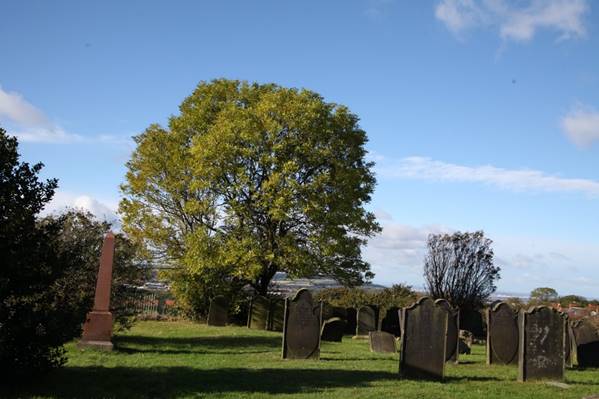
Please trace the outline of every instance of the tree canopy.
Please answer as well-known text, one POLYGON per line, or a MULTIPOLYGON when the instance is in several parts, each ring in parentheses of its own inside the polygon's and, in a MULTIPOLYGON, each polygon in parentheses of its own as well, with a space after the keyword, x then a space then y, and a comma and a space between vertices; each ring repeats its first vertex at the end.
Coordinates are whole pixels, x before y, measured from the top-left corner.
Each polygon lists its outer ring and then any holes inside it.
POLYGON ((202 82, 180 106, 180 114, 170 118, 168 128, 153 124, 135 138, 137 146, 127 166, 126 183, 122 185, 123 199, 120 205, 125 230, 132 237, 144 243, 155 258, 179 267, 178 275, 188 280, 250 284, 263 295, 276 271, 284 270, 292 276, 323 274, 333 276, 348 284, 356 284, 372 276, 368 263, 361 258, 361 247, 369 236, 380 230, 373 214, 365 209, 375 185, 372 164, 365 159, 366 133, 358 126, 358 118, 344 106, 325 102, 321 96, 311 91, 285 88, 274 84, 251 83, 221 79, 208 83, 202 82))
POLYGON ((496 289, 495 283, 500 277, 500 268, 494 265, 494 253, 491 246, 492 241, 484 236, 482 231, 475 232, 458 232, 451 234, 444 234, 430 235, 427 244, 428 251, 425 259, 424 274, 429 294, 435 298, 444 298, 450 301, 453 305, 465 309, 475 309, 481 306, 496 289))
POLYGON ((532 290, 530 294, 530 303, 544 303, 557 302, 559 297, 558 292, 554 289, 550 287, 539 287, 532 290))

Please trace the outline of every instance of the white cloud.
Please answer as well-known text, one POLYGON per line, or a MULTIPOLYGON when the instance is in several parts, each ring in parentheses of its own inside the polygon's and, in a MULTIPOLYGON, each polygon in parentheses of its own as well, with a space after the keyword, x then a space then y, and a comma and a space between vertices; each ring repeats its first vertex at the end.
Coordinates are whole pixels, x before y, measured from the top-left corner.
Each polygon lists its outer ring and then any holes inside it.
POLYGON ((548 29, 558 32, 560 40, 576 37, 581 37, 587 34, 583 17, 590 10, 586 0, 529 0, 525 2, 517 2, 505 0, 440 0, 435 9, 435 16, 446 25, 449 30, 458 35, 466 30, 478 27, 491 27, 497 29, 500 36, 505 40, 526 41, 531 40, 539 29, 548 29))
POLYGON ((21 94, 14 92, 8 92, 3 90, 0 85, 0 118, 7 118, 23 126, 36 127, 44 126, 49 128, 51 124, 47 117, 37 108, 25 100, 21 94))
POLYGON ((566 178, 547 174, 541 171, 525 169, 506 169, 493 166, 465 166, 438 161, 425 157, 408 157, 395 161, 387 161, 379 162, 376 167, 378 176, 389 178, 399 178, 425 180, 458 182, 481 183, 505 189, 520 191, 563 192, 581 193, 594 197, 599 196, 599 181, 579 178, 566 178))
POLYGON ((580 147, 587 147, 591 145, 596 141, 599 141, 599 112, 590 108, 582 106, 578 106, 573 109, 565 116, 561 120, 562 129, 573 143, 580 147))
MULTIPOLYGON (((578 294, 593 297, 597 297, 596 288, 599 280, 593 277, 598 266, 599 250, 595 242, 572 241, 542 237, 512 236, 503 236, 485 232, 486 236, 493 240, 493 247, 495 255, 495 264, 501 268, 501 278, 498 282, 498 291, 503 293, 526 294, 537 286, 550 286, 556 288, 560 294, 578 294)), ((424 289, 423 269, 427 240, 430 234, 451 233, 456 230, 439 224, 423 226, 415 226, 397 223, 386 223, 379 235, 369 240, 368 246, 363 249, 364 259, 370 263, 375 276, 374 281, 383 284, 407 283, 418 289, 424 289)))
POLYGON ((57 191, 51 202, 47 204, 42 214, 45 215, 64 212, 66 209, 73 208, 80 210, 87 211, 94 215, 96 218, 110 222, 114 224, 118 227, 120 224, 120 219, 117 213, 117 204, 112 202, 98 200, 88 195, 77 195, 60 191, 57 191))
POLYGON ((50 120, 45 113, 30 103, 19 93, 4 91, 0 85, 0 122, 11 127, 9 134, 16 136, 21 142, 46 143, 73 143, 80 142, 95 143, 132 144, 132 140, 128 137, 109 135, 88 136, 86 137, 80 135, 67 132, 60 126, 50 120))

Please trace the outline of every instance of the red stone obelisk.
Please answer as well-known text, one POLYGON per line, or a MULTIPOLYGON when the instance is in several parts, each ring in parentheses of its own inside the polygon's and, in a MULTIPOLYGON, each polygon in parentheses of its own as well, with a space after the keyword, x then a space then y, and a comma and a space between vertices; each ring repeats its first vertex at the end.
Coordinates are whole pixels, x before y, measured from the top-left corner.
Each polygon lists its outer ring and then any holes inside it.
POLYGON ((111 341, 113 321, 112 314, 110 311, 110 297, 112 281, 112 272, 115 242, 115 237, 113 233, 109 231, 104 240, 101 253, 93 310, 88 313, 83 328, 82 338, 79 344, 80 347, 94 347, 106 350, 112 350, 113 345, 111 341))

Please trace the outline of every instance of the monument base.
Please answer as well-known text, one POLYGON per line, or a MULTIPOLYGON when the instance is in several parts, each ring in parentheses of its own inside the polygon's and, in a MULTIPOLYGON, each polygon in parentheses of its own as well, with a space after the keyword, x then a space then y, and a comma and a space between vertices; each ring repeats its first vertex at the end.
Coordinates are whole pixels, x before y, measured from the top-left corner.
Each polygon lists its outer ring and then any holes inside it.
POLYGON ((106 351, 111 351, 113 350, 113 346, 112 342, 108 341, 85 341, 81 340, 77 345, 78 348, 83 349, 89 348, 101 350, 106 351))
POLYGON ((113 318, 111 312, 107 311, 94 311, 89 312, 83 327, 82 342, 110 342, 112 337, 113 318))

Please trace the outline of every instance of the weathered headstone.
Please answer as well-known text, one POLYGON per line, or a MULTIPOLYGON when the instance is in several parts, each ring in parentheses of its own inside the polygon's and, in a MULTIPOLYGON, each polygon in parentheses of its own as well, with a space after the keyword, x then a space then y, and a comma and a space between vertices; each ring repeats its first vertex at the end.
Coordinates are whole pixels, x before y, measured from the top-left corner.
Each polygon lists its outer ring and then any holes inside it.
POLYGON ((363 306, 358 309, 357 318, 356 336, 367 338, 370 331, 376 331, 378 322, 377 313, 376 309, 372 306, 363 306))
POLYGON ((572 368, 574 365, 574 360, 576 348, 574 344, 573 332, 571 327, 571 323, 569 321, 568 315, 562 312, 562 317, 564 318, 566 331, 565 334, 564 355, 565 363, 566 367, 572 368))
POLYGON ((346 323, 345 334, 349 335, 353 335, 356 333, 357 323, 357 310, 354 308, 346 308, 346 323))
POLYGON ((581 319, 572 323, 572 328, 576 350, 576 355, 578 366, 584 368, 592 368, 599 367, 599 331, 586 319, 581 319))
POLYGON ((447 337, 446 350, 446 361, 458 362, 459 346, 459 309, 453 307, 446 299, 437 299, 435 303, 443 307, 448 313, 447 337))
POLYGON ((100 259, 100 263, 97 280, 93 310, 88 313, 84 324, 82 338, 78 345, 81 347, 93 347, 106 350, 112 350, 113 346, 111 341, 113 321, 112 313, 110 311, 110 298, 112 282, 112 273, 115 242, 115 237, 113 233, 109 231, 104 238, 100 259))
POLYGON ((228 321, 228 313, 229 303, 227 299, 223 296, 215 296, 210 302, 209 312, 208 316, 207 325, 212 326, 225 326, 228 321))
POLYGON ((320 355, 320 341, 321 309, 315 310, 313 303, 312 296, 308 290, 304 289, 300 289, 294 297, 285 301, 285 311, 283 335, 283 344, 282 357, 285 359, 306 359, 311 358, 318 359, 320 355))
POLYGON ((396 341, 394 335, 383 331, 370 331, 369 334, 369 338, 370 348, 371 352, 392 353, 396 353, 396 341))
POLYGON ((321 341, 341 342, 343 336, 346 322, 338 317, 334 317, 324 321, 321 330, 321 341))
POLYGON ((428 297, 423 297, 409 307, 403 309, 401 318, 402 328, 400 359, 400 375, 409 378, 417 378, 440 379, 444 378, 446 351, 446 337, 448 321, 448 312, 428 297))
POLYGON ((401 335, 400 320, 399 314, 401 310, 397 307, 391 307, 385 310, 385 315, 381 321, 381 326, 380 330, 391 334, 398 338, 401 335))
POLYGON ((519 381, 543 380, 544 379, 560 381, 564 375, 564 347, 565 321, 557 310, 546 306, 536 306, 526 311, 521 310, 519 314, 519 333, 520 337, 519 346, 519 381))
POLYGON ((247 327, 253 329, 264 330, 268 328, 270 312, 271 302, 269 299, 262 296, 256 296, 251 300, 249 309, 247 327))
POLYGON ((518 323, 518 313, 507 302, 498 302, 491 308, 487 309, 487 364, 518 364, 518 359, 519 334, 518 323))
POLYGON ((273 331, 283 332, 284 322, 285 300, 281 298, 272 298, 271 301, 269 319, 269 325, 268 329, 273 331))

